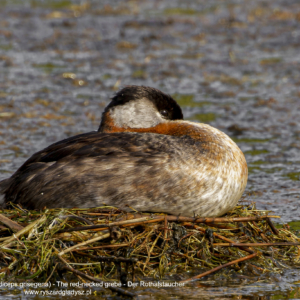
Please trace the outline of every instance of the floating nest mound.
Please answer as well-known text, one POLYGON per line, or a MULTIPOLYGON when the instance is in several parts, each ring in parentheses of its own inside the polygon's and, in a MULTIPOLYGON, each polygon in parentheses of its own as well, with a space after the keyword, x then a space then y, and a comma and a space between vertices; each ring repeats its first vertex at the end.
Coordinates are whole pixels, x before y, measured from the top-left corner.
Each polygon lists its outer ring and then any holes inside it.
MULTIPOLYGON (((300 237, 286 226, 280 229, 275 228, 270 219, 279 217, 270 215, 268 211, 256 210, 255 204, 238 206, 223 218, 193 218, 170 216, 159 214, 133 213, 125 213, 113 207, 101 207, 89 209, 47 209, 43 211, 29 211, 15 205, 12 210, 0 210, 0 275, 2 281, 30 281, 48 282, 52 280, 61 280, 66 272, 71 272, 81 280, 99 282, 116 280, 126 286, 127 281, 137 282, 143 277, 151 277, 156 281, 174 273, 186 275, 187 270, 203 270, 197 276, 182 279, 182 283, 209 275, 225 267, 229 267, 240 274, 250 274, 259 275, 269 272, 278 273, 287 267, 300 267, 300 237)), ((117 292, 133 296, 129 290, 121 288, 110 288, 117 292)))

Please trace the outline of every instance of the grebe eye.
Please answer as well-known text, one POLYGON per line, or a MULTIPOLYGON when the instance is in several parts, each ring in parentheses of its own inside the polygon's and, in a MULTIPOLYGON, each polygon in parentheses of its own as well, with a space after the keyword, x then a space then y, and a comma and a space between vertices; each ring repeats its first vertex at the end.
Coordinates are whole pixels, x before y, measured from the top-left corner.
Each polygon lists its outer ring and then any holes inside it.
POLYGON ((167 110, 161 110, 160 113, 162 116, 167 117, 168 117, 169 114, 167 110))

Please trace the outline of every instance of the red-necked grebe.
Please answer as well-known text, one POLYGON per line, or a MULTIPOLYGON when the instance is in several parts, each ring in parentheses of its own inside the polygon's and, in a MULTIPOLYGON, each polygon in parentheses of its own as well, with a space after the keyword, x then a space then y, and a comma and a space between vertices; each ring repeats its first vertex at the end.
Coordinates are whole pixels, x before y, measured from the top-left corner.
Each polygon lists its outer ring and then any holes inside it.
POLYGON ((115 206, 121 209, 129 210, 128 206, 140 211, 161 212, 185 216, 213 217, 222 215, 234 207, 240 198, 246 186, 248 172, 244 155, 235 143, 225 134, 217 129, 205 124, 184 121, 181 109, 174 99, 154 88, 137 86, 127 86, 118 92, 104 111, 98 132, 92 132, 79 135, 60 141, 36 153, 25 162, 11 177, 0 182, 0 199, 4 205, 9 202, 21 204, 24 208, 33 209, 64 207, 96 207, 104 204, 115 206))

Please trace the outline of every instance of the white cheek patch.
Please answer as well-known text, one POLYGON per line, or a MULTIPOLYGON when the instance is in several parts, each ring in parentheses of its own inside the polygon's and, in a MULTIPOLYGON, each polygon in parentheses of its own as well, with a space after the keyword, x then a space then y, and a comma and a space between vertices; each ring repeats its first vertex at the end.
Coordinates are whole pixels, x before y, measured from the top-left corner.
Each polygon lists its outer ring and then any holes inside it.
POLYGON ((164 122, 164 120, 157 110, 153 103, 146 99, 141 99, 138 101, 131 101, 123 105, 116 106, 111 109, 110 114, 111 118, 113 119, 116 126, 123 128, 148 128, 156 126, 160 123, 164 122))

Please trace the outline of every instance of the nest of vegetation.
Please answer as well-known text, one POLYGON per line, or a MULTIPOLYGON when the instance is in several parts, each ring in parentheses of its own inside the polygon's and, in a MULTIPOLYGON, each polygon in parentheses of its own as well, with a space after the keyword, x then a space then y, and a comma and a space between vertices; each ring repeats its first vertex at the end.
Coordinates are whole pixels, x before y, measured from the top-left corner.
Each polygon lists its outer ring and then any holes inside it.
MULTIPOLYGON (((137 282, 146 276, 158 280, 175 273, 180 274, 192 269, 203 270, 200 274, 182 281, 185 282, 203 277, 229 266, 240 274, 250 274, 258 275, 270 272, 281 272, 283 268, 300 267, 300 237, 286 226, 280 229, 275 228, 270 219, 278 217, 269 215, 268 211, 256 210, 255 204, 237 206, 223 218, 191 218, 158 214, 134 213, 124 213, 116 208, 107 206, 88 209, 47 209, 43 211, 29 211, 15 205, 12 210, 0 210, 0 271, 1 281, 19 282, 28 280, 42 282, 62 279, 66 272, 70 272, 82 281, 106 282, 116 280, 125 286, 128 280, 137 282)), ((125 288, 110 287, 114 291, 131 296, 135 294, 125 288)))

